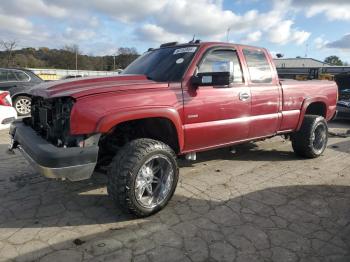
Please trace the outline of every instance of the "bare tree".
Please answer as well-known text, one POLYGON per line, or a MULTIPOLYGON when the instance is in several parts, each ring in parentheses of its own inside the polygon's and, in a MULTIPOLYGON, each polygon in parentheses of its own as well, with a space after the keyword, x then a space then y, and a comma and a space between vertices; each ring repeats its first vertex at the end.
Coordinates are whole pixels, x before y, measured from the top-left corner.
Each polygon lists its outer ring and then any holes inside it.
POLYGON ((1 41, 0 45, 1 45, 4 50, 7 54, 7 67, 9 67, 12 63, 12 55, 13 51, 16 47, 17 45, 17 41, 15 40, 10 40, 8 41, 1 41))

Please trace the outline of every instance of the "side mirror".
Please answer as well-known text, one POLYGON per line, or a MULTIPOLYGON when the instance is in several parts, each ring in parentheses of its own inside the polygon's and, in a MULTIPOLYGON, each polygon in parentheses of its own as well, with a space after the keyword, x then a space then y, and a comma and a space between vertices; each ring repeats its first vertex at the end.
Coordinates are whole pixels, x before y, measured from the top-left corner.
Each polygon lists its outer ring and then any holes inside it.
POLYGON ((203 73, 198 73, 192 77, 191 81, 192 85, 196 87, 201 86, 229 86, 233 81, 233 75, 228 72, 205 72, 203 73))

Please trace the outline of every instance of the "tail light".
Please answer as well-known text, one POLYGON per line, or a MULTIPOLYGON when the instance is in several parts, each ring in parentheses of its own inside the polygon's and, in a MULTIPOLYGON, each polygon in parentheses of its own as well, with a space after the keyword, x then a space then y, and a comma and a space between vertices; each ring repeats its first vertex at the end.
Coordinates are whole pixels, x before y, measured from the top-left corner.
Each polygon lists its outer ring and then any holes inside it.
POLYGON ((12 106, 12 102, 11 100, 10 93, 6 91, 2 92, 0 92, 0 105, 5 106, 12 106))

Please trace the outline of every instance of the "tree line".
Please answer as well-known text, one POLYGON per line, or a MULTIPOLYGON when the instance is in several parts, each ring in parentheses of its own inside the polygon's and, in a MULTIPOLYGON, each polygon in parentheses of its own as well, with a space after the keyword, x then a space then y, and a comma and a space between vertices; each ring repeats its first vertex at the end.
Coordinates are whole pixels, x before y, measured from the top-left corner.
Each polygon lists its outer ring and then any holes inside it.
POLYGON ((348 63, 343 61, 337 56, 333 55, 334 56, 329 56, 325 58, 324 62, 325 62, 332 65, 339 66, 346 66, 350 65, 348 63))
POLYGON ((29 48, 16 49, 17 45, 16 41, 0 41, 0 67, 14 67, 37 68, 69 69, 90 70, 94 70, 111 71, 119 69, 123 69, 139 56, 138 52, 135 48, 123 47, 119 47, 115 55, 97 56, 82 54, 77 45, 68 45, 58 49, 51 49, 47 47, 34 48, 28 47, 29 48))

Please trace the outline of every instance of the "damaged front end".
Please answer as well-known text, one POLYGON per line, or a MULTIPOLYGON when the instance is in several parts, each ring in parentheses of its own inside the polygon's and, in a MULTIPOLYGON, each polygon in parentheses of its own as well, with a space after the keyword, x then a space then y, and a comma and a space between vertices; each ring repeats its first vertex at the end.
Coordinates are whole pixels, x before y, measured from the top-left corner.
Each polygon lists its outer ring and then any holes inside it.
POLYGON ((47 177, 54 178, 68 179, 74 181, 86 179, 90 177, 94 170, 97 163, 99 134, 85 135, 70 135, 70 120, 71 112, 75 102, 73 98, 67 97, 49 99, 44 99, 41 97, 32 97, 32 117, 26 118, 21 121, 17 121, 13 123, 10 130, 10 134, 12 142, 12 147, 18 148, 29 162, 34 166, 37 171, 47 177))
POLYGON ((32 116, 24 120, 26 124, 31 126, 36 132, 46 140, 50 142, 54 145, 58 147, 68 147, 77 146, 76 142, 76 137, 72 137, 69 133, 70 127, 70 114, 75 101, 71 98, 67 97, 51 99, 44 99, 40 97, 33 97, 32 102, 32 116))

